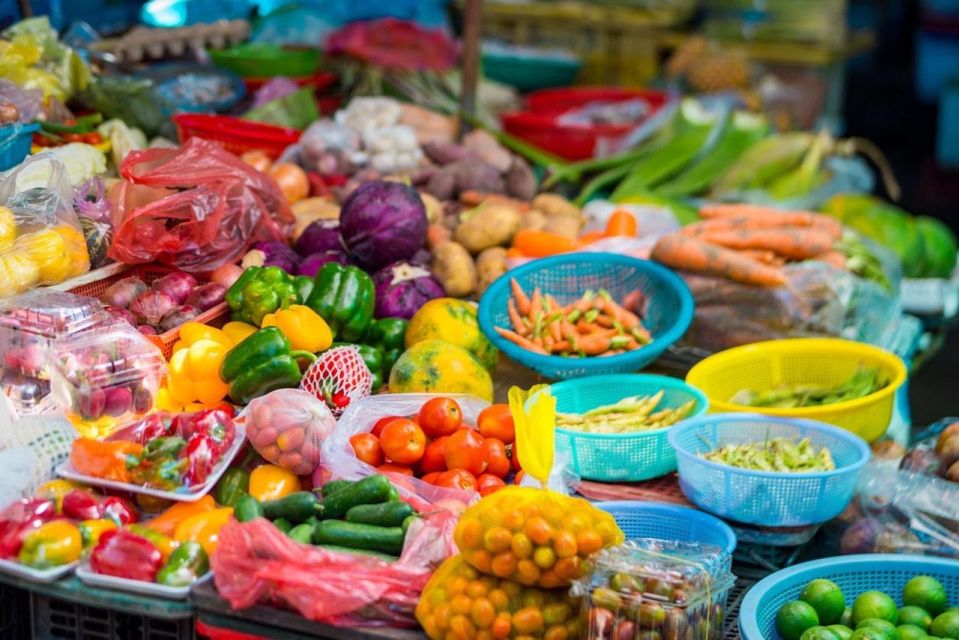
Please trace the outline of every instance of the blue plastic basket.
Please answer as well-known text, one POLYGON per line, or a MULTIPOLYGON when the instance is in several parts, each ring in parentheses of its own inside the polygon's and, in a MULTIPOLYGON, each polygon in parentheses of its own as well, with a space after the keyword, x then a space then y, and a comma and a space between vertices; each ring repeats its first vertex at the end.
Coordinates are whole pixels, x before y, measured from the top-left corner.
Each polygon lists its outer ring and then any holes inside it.
MULTIPOLYGON (((568 451, 575 472, 584 479, 603 481, 641 481, 661 476, 676 470, 676 456, 666 437, 668 428, 625 434, 595 434, 557 428, 555 432, 556 451, 568 451)), ((550 390, 557 402, 557 411, 565 413, 581 413, 600 406, 612 404, 628 396, 654 394, 661 390, 665 392, 659 408, 673 408, 691 400, 697 401, 691 417, 704 414, 708 407, 708 400, 702 392, 679 380, 664 376, 644 374, 614 374, 574 379, 550 385, 550 390)))
POLYGON ((611 514, 628 539, 651 538, 663 540, 672 540, 717 546, 731 556, 736 549, 737 540, 734 532, 727 524, 712 515, 684 506, 640 501, 612 501, 596 503, 595 506, 611 514))
POLYGON ((572 253, 531 261, 510 270, 491 284, 482 297, 479 306, 479 320, 482 331, 507 356, 549 378, 562 379, 588 375, 631 372, 639 370, 653 361, 686 332, 692 319, 694 305, 692 295, 683 281, 671 271, 655 263, 627 256, 605 253, 572 253), (493 327, 510 327, 507 308, 511 278, 515 278, 525 290, 531 292, 537 285, 545 293, 554 295, 562 305, 580 298, 585 291, 604 289, 617 299, 636 289, 643 292, 649 300, 648 313, 643 322, 653 337, 653 341, 639 349, 608 357, 578 358, 537 354, 524 349, 499 336, 493 327))
POLYGON ((781 640, 774 623, 781 605, 796 599, 810 580, 822 578, 831 580, 841 587, 848 606, 863 592, 871 590, 883 591, 902 605, 901 596, 904 584, 917 575, 929 575, 940 581, 946 589, 949 602, 954 605, 959 602, 959 562, 945 559, 894 554, 865 554, 828 558, 804 563, 776 572, 756 584, 746 595, 741 606, 739 618, 739 630, 743 640, 781 640))
POLYGON ((814 421, 744 413, 706 415, 681 422, 668 431, 668 439, 677 455, 680 488, 689 500, 698 507, 723 518, 743 523, 771 527, 802 526, 827 521, 841 513, 853 497, 859 475, 871 454, 869 447, 860 437, 840 428, 814 421), (828 447, 837 467, 833 471, 808 473, 782 473, 747 470, 706 460, 697 455, 726 445, 761 441, 773 437, 809 438, 816 447, 828 447))
POLYGON ((11 124, 0 126, 0 171, 4 171, 20 164, 29 153, 31 147, 33 134, 41 128, 36 123, 24 124, 11 124))

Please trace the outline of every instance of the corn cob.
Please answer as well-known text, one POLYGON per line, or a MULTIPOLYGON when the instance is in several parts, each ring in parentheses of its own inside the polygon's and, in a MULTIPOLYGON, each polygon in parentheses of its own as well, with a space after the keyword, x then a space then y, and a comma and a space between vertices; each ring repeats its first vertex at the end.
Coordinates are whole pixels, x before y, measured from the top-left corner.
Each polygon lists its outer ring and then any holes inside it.
POLYGON ((815 135, 808 132, 792 132, 768 137, 751 146, 719 179, 708 194, 714 198, 752 188, 757 188, 800 164, 805 154, 815 140, 815 135))

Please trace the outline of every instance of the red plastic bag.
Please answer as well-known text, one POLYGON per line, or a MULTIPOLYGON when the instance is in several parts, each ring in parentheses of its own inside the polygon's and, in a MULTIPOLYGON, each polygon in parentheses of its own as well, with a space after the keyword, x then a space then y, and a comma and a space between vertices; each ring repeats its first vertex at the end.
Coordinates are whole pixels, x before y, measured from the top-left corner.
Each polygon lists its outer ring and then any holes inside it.
POLYGON ((459 514, 437 506, 410 525, 402 555, 398 561, 389 563, 373 557, 331 551, 292 540, 266 519, 259 518, 247 523, 232 521, 219 531, 219 543, 210 560, 217 590, 236 610, 260 603, 281 605, 294 609, 306 618, 343 626, 416 626, 414 614, 419 595, 437 566, 453 553, 452 534, 459 514))
POLYGON ((255 241, 286 240, 294 220, 288 204, 273 179, 257 171, 215 143, 199 138, 191 138, 180 147, 172 149, 155 148, 131 152, 120 167, 122 179, 110 192, 116 232, 109 256, 118 261, 130 264, 158 262, 191 272, 210 271, 224 264, 237 261, 255 241))

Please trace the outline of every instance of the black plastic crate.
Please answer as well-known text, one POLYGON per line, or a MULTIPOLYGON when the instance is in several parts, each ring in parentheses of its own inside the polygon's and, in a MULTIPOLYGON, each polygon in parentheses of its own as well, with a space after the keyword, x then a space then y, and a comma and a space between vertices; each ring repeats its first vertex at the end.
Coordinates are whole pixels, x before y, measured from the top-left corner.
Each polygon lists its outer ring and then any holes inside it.
POLYGON ((28 638, 30 631, 30 609, 29 596, 27 592, 5 584, 0 584, 0 638, 28 638))
MULTIPOLYGON (((194 617, 178 619, 165 619, 84 605, 31 592, 30 597, 33 639, 41 640, 195 640, 194 617)), ((8 636, 4 633, 1 637, 28 637, 24 636, 8 636)))
POLYGON ((724 640, 740 640, 738 625, 739 610, 746 593, 758 581, 749 579, 739 578, 729 592, 727 602, 725 623, 724 630, 724 640))

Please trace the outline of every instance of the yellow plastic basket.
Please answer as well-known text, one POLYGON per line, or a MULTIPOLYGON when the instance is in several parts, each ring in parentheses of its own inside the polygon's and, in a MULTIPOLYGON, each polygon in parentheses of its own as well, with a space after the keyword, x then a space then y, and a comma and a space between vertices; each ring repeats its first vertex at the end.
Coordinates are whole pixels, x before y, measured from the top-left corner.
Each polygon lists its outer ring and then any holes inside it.
POLYGON ((752 412, 770 415, 818 420, 844 428, 871 442, 884 434, 891 420, 896 390, 906 381, 907 369, 899 357, 880 348, 858 342, 826 338, 800 338, 756 343, 726 350, 704 359, 690 370, 686 378, 687 383, 703 391, 709 399, 710 412, 752 412), (880 368, 880 372, 890 383, 881 390, 862 398, 824 406, 787 409, 749 407, 730 403, 729 398, 742 389, 765 390, 783 384, 810 384, 833 385, 847 380, 860 365, 880 368))

